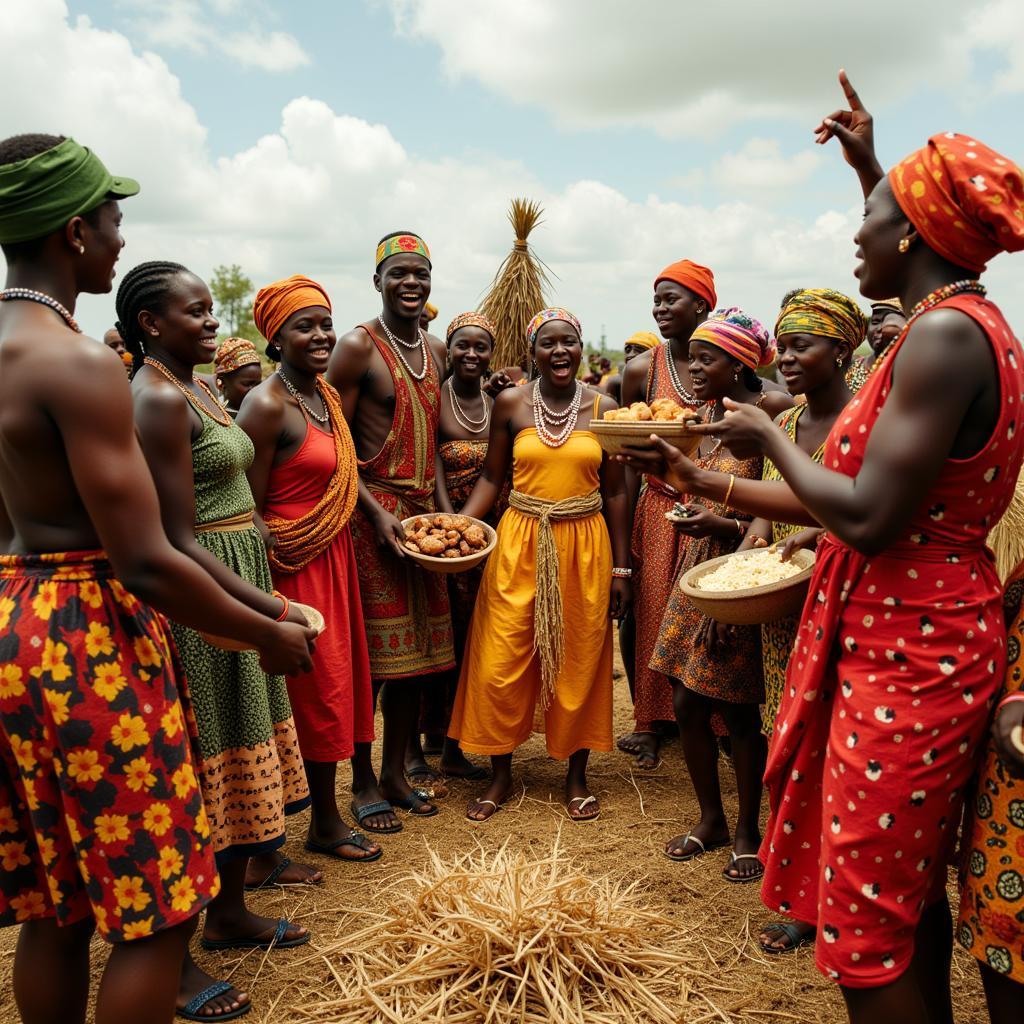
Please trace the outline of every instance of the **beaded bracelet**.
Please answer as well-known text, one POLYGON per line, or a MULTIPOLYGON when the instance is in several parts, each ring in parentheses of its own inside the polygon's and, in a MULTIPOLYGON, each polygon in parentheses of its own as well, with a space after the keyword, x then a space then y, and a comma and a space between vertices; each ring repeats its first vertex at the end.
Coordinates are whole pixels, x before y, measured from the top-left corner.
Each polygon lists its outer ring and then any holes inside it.
POLYGON ((631 578, 633 573, 632 568, 618 567, 613 567, 611 573, 613 577, 622 578, 631 578))
POLYGON ((272 596, 280 599, 283 603, 283 609, 275 621, 280 622, 284 621, 288 614, 290 607, 290 602, 288 598, 277 590, 272 591, 272 596))
POLYGON ((997 706, 997 711, 1007 706, 1012 703, 1024 702, 1024 690, 1020 690, 1009 694, 1004 697, 997 706))

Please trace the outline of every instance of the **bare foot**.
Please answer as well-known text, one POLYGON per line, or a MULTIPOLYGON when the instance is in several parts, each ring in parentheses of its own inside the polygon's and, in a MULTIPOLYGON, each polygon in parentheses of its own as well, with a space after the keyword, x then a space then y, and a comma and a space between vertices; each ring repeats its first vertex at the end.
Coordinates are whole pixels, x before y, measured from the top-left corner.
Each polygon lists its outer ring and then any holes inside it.
MULTIPOLYGON (((217 984, 218 980, 205 972, 194 961, 190 953, 187 953, 183 964, 177 1004, 177 1009, 182 1010, 197 996, 205 990, 217 984)), ((200 1016, 215 1020, 225 1014, 233 1012, 250 1003, 250 996, 245 992, 231 987, 223 993, 208 999, 192 1012, 200 1016)))

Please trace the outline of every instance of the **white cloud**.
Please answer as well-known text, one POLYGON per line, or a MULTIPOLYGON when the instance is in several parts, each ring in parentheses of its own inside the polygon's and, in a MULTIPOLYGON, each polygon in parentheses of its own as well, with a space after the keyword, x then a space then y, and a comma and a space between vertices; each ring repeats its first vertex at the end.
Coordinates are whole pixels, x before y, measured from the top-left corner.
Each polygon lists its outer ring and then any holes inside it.
POLYGON ((282 31, 269 31, 255 22, 242 31, 234 27, 233 18, 243 10, 240 0, 126 0, 127 5, 138 13, 133 22, 142 37, 150 46, 184 50, 197 55, 207 54, 212 48, 242 66, 270 72, 286 72, 311 63, 310 59, 295 37, 282 31))
MULTIPOLYGON (((556 276, 551 297, 578 312, 592 341, 605 324, 612 344, 649 325, 653 276, 666 264, 685 255, 714 267, 722 303, 742 305, 766 321, 773 320, 780 296, 791 287, 817 285, 852 290, 853 236, 860 216, 851 175, 849 208, 823 212, 812 219, 779 213, 770 202, 734 201, 709 207, 659 196, 631 197, 599 180, 581 180, 553 190, 522 162, 479 153, 428 161, 409 151, 385 125, 369 123, 310 97, 299 97, 283 108, 279 128, 228 157, 212 158, 206 131, 162 58, 135 50, 122 34, 100 30, 84 18, 69 24, 62 0, 17 0, 18 11, 0 37, 0 61, 8 102, 4 132, 43 131, 70 133, 96 150, 114 172, 139 178, 144 191, 124 204, 126 246, 120 272, 148 258, 177 259, 206 276, 217 263, 239 263, 258 284, 300 271, 321 279, 331 292, 339 324, 347 327, 375 314, 380 302, 372 287, 372 255, 380 235, 395 229, 419 229, 431 245, 435 264, 434 295, 443 319, 475 306, 512 243, 505 213, 511 196, 526 195, 542 201, 546 217, 531 241, 556 276)), ((97 336, 114 320, 110 295, 84 299, 78 312, 85 328, 97 336)), ((761 142, 763 165, 803 173, 799 161, 761 142)), ((999 263, 990 278, 1007 304, 1022 303, 999 263)))
POLYGON ((804 150, 787 157, 783 155, 777 139, 750 138, 738 152, 724 154, 717 162, 714 170, 715 182, 721 188, 743 192, 754 190, 789 188, 805 183, 819 166, 822 160, 821 154, 812 149, 804 150))
MULTIPOLYGON (((833 83, 840 58, 867 94, 897 100, 927 82, 954 92, 963 86, 971 67, 971 37, 964 32, 980 19, 963 0, 933 0, 927 5, 864 0, 847 17, 822 0, 790 0, 785 5, 760 3, 685 3, 680 0, 645 0, 639 4, 609 0, 518 0, 514 3, 475 4, 469 17, 463 0, 388 0, 399 32, 438 45, 449 76, 472 79, 514 102, 536 105, 574 127, 597 127, 628 124, 645 126, 665 136, 705 136, 732 125, 781 115, 806 121, 808 130, 832 103, 832 93, 807 90, 807 82, 833 83)), ((1000 16, 987 17, 985 45, 1005 53, 1018 69, 1023 65, 1016 47, 1021 33, 1007 30, 1021 19, 1019 0, 992 0, 1000 16)), ((1005 77, 1004 86, 1024 87, 1018 76, 1005 77)))

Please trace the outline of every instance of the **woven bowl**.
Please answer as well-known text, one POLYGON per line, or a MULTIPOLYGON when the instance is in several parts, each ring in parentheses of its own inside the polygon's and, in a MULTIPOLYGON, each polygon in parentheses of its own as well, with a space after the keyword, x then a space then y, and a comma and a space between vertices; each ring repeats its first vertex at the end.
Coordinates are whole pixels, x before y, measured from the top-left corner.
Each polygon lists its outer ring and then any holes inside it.
MULTIPOLYGON (((304 614, 308 626, 316 631, 318 637, 325 631, 325 621, 321 612, 313 607, 296 602, 290 602, 291 607, 298 609, 304 614)), ((239 652, 254 649, 243 642, 224 637, 200 632, 202 639, 213 646, 230 651, 239 652)))
POLYGON ((592 420, 589 429, 596 436, 604 451, 611 455, 618 454, 627 446, 643 448, 649 447, 649 438, 653 433, 680 450, 684 455, 691 457, 695 454, 701 438, 687 430, 686 423, 673 421, 618 421, 592 420))
POLYGON ((708 560, 693 567, 682 576, 679 587, 697 609, 710 618, 729 625, 751 625, 777 621, 797 614, 801 611, 807 592, 815 561, 815 551, 802 549, 794 553, 792 561, 801 567, 801 571, 788 579, 762 586, 730 591, 709 591, 698 589, 696 581, 730 559, 741 558, 750 552, 736 552, 708 560))
MULTIPOLYGON (((487 538, 487 546, 470 555, 450 558, 427 555, 404 548, 405 555, 429 571, 445 574, 452 574, 466 571, 480 565, 496 546, 496 531, 488 524, 473 517, 466 517, 483 529, 487 538)), ((413 516, 402 520, 402 527, 406 527, 421 516, 413 516)))

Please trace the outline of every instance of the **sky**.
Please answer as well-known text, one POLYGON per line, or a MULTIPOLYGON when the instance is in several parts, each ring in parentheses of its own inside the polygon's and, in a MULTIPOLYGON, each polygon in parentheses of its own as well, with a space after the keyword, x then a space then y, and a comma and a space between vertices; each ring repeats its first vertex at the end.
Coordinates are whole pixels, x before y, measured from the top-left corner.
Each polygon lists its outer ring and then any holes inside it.
MULTIPOLYGON (((686 256, 715 270, 720 305, 737 305, 770 324, 789 288, 829 286, 855 294, 853 237, 862 214, 859 187, 836 145, 814 146, 811 128, 844 101, 835 76, 844 66, 876 120, 876 145, 887 167, 940 131, 961 130, 1024 163, 1020 110, 1024 83, 1024 5, 1015 0, 863 0, 855 7, 812 0, 710 4, 686 0, 475 0, 291 0, 0 0, 5 19, 0 48, 5 133, 40 131, 71 135, 97 152, 113 173, 138 178, 143 192, 124 203, 122 272, 147 258, 174 259, 206 277, 218 263, 238 263, 257 285, 299 272, 321 280, 332 295, 336 324, 345 329, 380 312, 372 281, 375 244, 389 230, 414 230, 425 237, 434 257, 433 294, 442 327, 459 312, 475 308, 514 241, 505 214, 513 195, 539 199, 546 213, 530 241, 554 277, 549 299, 578 313, 588 342, 618 349, 633 331, 650 329, 652 280, 665 265, 686 256)), ((984 279, 1019 335, 1024 329, 1024 254, 998 256, 984 279)), ((77 311, 84 330, 98 336, 113 322, 113 295, 83 297, 77 311)))

